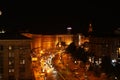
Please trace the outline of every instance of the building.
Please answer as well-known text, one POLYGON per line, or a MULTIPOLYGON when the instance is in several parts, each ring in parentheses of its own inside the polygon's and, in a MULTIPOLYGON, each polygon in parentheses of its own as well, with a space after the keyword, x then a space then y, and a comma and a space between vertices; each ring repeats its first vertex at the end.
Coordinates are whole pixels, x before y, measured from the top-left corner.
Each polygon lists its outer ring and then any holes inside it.
POLYGON ((32 39, 32 45, 31 43, 32 49, 34 49, 39 48, 40 50, 44 49, 48 50, 51 49, 55 49, 58 45, 58 47, 62 47, 60 43, 63 42, 66 44, 63 46, 66 46, 70 44, 73 40, 73 35, 69 34, 64 34, 54 35, 56 34, 52 35, 47 35, 37 34, 23 33, 23 35, 32 39))
MULTIPOLYGON (((77 46, 81 46, 84 42, 88 41, 87 40, 84 35, 81 34, 73 35, 69 33, 67 34, 56 34, 58 35, 54 34, 51 35, 39 34, 23 33, 22 33, 23 35, 32 39, 31 47, 32 47, 31 49, 33 54, 32 57, 33 70, 35 75, 35 78, 38 79, 42 80, 44 79, 40 79, 44 77, 44 78, 46 77, 42 75, 41 77, 42 72, 43 74, 44 69, 42 69, 44 65, 45 66, 45 62, 43 63, 42 61, 41 63, 42 56, 46 56, 51 54, 55 54, 61 51, 61 52, 64 51, 65 48, 74 41, 75 41, 76 45, 77 46)), ((61 53, 59 53, 59 56, 61 60, 61 53)))
POLYGON ((99 34, 100 35, 97 34, 95 35, 89 38, 91 39, 89 39, 90 43, 89 41, 90 47, 89 45, 90 49, 89 48, 90 52, 94 53, 96 56, 104 56, 102 55, 110 56, 114 58, 118 58, 120 54, 120 39, 119 35, 113 35, 99 34))
POLYGON ((0 80, 33 80, 33 76, 34 76, 31 69, 31 61, 30 57, 31 45, 31 39, 28 38, 24 36, 17 34, 0 33, 0 80))
MULTIPOLYGON (((116 59, 120 58, 119 56, 120 54, 120 35, 118 34, 114 33, 105 33, 107 34, 103 33, 105 34, 101 33, 96 33, 98 32, 95 33, 92 28, 92 26, 90 23, 88 31, 89 44, 88 42, 89 46, 89 52, 95 55, 96 56, 100 57, 103 56, 109 56, 114 59, 116 59)), ((116 33, 118 33, 119 28, 118 30, 117 28, 117 30, 114 30, 118 32, 116 33)))
POLYGON ((97 57, 108 56, 112 58, 110 59, 116 60, 120 59, 120 35, 119 34, 115 34, 118 33, 119 33, 119 29, 115 30, 115 33, 109 33, 104 34, 102 33, 94 33, 92 27, 92 25, 89 25, 89 30, 88 31, 89 35, 88 33, 89 42, 87 43, 89 46, 89 53, 97 57))
POLYGON ((90 22, 88 30, 88 34, 87 36, 89 41, 86 43, 85 42, 85 47, 89 48, 88 49, 89 55, 96 58, 96 59, 100 59, 101 61, 101 57, 104 56, 108 56, 112 59, 113 63, 114 61, 116 62, 120 60, 120 37, 119 32, 120 34, 120 30, 119 28, 114 31, 114 29, 112 33, 107 33, 109 32, 105 33, 101 33, 103 32, 99 33, 94 31, 91 23, 90 22))

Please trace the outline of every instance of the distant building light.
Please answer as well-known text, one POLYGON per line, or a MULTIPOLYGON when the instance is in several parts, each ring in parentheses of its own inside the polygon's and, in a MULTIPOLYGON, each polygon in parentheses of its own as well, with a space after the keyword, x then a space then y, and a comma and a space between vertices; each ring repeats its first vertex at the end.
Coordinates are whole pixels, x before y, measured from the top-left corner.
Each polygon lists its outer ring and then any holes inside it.
POLYGON ((1 33, 5 33, 5 30, 2 29, 0 32, 1 33))
POLYGON ((81 43, 81 35, 79 35, 78 37, 79 41, 78 44, 80 47, 81 43))
POLYGON ((32 61, 37 61, 38 60, 35 56, 34 58, 33 56, 32 61))
POLYGON ((9 46, 8 49, 11 50, 12 50, 12 46, 9 46))
POLYGON ((72 28, 71 27, 67 27, 67 30, 71 30, 72 28))
POLYGON ((113 59, 112 62, 113 63, 117 62, 116 59, 113 59))

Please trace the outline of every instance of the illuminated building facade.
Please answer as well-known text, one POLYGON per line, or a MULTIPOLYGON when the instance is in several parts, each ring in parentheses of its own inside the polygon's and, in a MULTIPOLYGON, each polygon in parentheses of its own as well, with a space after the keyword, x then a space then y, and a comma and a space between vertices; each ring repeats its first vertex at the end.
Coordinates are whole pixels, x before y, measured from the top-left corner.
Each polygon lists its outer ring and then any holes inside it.
POLYGON ((31 41, 29 38, 27 38, 24 36, 19 35, 15 34, 8 34, 4 33, 2 34, 1 32, 0 37, 0 80, 33 80, 32 77, 33 79, 33 74, 31 68, 31 60, 30 58, 31 44, 30 45, 31 41))
POLYGON ((83 45, 85 42, 89 42, 89 38, 84 36, 84 35, 80 33, 80 34, 73 35, 71 34, 65 34, 51 35, 47 35, 35 34, 27 33, 23 33, 21 34, 32 39, 31 46, 32 51, 33 49, 36 50, 37 53, 40 53, 41 50, 55 50, 61 48, 59 49, 64 49, 65 48, 71 43, 74 41, 76 45, 77 47, 78 45, 78 47, 83 45))
POLYGON ((65 34, 61 35, 63 34, 57 35, 46 35, 36 34, 24 33, 23 35, 28 37, 32 39, 32 45, 31 43, 32 49, 37 48, 41 49, 39 50, 43 49, 47 49, 45 50, 51 49, 55 49, 58 45, 58 47, 62 47, 61 44, 58 43, 64 42, 66 47, 68 45, 73 41, 73 35, 67 34, 65 34))

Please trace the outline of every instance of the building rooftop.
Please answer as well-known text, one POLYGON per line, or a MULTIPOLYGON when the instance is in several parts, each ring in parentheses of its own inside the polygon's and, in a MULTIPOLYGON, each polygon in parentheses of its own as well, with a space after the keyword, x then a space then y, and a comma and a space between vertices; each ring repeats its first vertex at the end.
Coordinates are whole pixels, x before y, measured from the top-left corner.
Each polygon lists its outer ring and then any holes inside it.
POLYGON ((30 38, 24 36, 18 33, 0 33, 0 40, 5 40, 3 39, 10 40, 21 40, 28 39, 29 41, 30 38))

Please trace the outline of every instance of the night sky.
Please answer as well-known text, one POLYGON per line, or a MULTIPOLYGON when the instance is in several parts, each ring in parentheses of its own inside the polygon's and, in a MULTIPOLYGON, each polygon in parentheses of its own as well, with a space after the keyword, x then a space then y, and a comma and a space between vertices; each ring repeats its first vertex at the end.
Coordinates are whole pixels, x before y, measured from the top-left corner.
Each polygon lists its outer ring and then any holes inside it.
POLYGON ((92 3, 88 2, 70 3, 72 4, 61 2, 56 2, 52 3, 46 2, 40 2, 30 1, 28 0, 28 2, 22 1, 16 0, 18 1, 13 0, 7 1, 3 0, 0 4, 0 9, 2 12, 2 16, 0 16, 0 23, 1 27, 5 27, 6 28, 10 31, 12 32, 16 31, 29 31, 35 33, 64 33, 68 30, 65 29, 69 26, 72 27, 72 32, 75 33, 86 33, 88 29, 88 24, 91 22, 93 26, 93 30, 96 32, 105 33, 111 33, 120 26, 120 16, 119 11, 120 9, 116 6, 113 7, 111 4, 104 4, 106 6, 104 6, 98 2, 97 4, 92 3), (100 5, 98 7, 98 4, 100 5))

